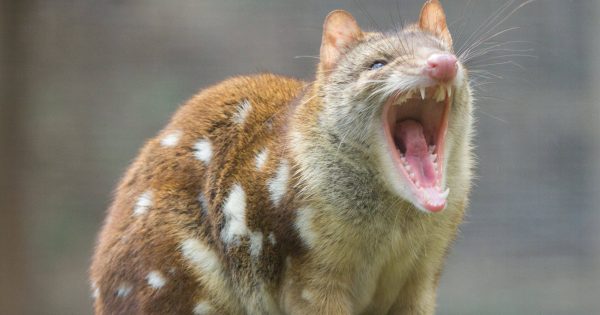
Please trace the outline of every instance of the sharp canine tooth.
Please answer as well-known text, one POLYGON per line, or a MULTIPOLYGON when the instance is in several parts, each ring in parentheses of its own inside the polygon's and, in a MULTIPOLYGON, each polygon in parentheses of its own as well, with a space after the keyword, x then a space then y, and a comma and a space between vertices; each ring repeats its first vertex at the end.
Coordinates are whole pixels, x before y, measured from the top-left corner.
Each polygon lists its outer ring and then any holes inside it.
POLYGON ((448 97, 451 97, 452 93, 452 88, 453 87, 449 86, 448 85, 447 90, 448 97))
POLYGON ((426 92, 424 87, 421 87, 420 90, 420 92, 422 100, 424 100, 426 96, 426 92))

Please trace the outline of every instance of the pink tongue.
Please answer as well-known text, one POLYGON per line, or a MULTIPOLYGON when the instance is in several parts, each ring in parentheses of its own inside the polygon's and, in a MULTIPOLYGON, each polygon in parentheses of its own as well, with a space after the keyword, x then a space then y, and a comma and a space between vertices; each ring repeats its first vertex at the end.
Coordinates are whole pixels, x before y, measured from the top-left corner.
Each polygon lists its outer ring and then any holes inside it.
POLYGON ((406 120, 398 123, 395 131, 395 137, 401 139, 406 149, 405 156, 416 156, 425 157, 428 153, 428 147, 423 133, 423 129, 421 124, 413 120, 406 120))
POLYGON ((423 132, 423 127, 419 122, 412 120, 406 120, 396 124, 394 136, 397 142, 403 142, 405 150, 404 155, 411 171, 416 175, 412 181, 419 184, 416 186, 431 187, 435 186, 435 173, 434 166, 428 151, 428 145, 423 132))

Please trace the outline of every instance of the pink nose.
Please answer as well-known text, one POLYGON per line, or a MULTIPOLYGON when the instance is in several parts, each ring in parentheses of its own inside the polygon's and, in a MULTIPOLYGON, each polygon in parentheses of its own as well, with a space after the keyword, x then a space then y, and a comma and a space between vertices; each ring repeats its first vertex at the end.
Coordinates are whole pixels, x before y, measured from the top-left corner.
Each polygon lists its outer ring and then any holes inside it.
POLYGON ((457 71, 457 60, 455 56, 451 54, 433 54, 428 57, 427 61, 427 65, 425 69, 424 68, 424 73, 434 80, 439 81, 450 81, 454 79, 456 75, 457 71))

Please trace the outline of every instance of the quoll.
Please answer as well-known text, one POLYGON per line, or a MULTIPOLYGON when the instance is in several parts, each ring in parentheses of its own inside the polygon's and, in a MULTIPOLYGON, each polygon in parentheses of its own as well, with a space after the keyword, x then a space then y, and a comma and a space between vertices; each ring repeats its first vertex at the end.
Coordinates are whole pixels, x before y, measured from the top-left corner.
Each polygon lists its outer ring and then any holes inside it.
POLYGON ((201 91, 178 110, 164 129, 144 147, 121 181, 100 234, 90 270, 96 314, 433 314, 443 260, 461 222, 468 199, 471 179, 472 100, 466 68, 455 55, 443 10, 438 0, 426 1, 416 24, 387 32, 363 32, 349 13, 336 9, 325 18, 319 61, 314 82, 306 82, 271 74, 235 77, 201 91))

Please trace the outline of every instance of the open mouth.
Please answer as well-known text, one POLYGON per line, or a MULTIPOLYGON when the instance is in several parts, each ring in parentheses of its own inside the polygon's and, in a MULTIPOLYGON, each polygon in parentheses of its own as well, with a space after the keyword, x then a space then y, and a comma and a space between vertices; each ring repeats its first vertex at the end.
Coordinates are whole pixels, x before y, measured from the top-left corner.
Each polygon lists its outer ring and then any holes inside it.
POLYGON ((430 212, 439 212, 446 207, 449 190, 443 189, 444 153, 445 140, 447 131, 452 89, 451 85, 439 85, 435 86, 418 88, 403 92, 391 97, 387 102, 383 110, 383 126, 388 150, 396 170, 409 184, 413 197, 415 205, 430 212))

